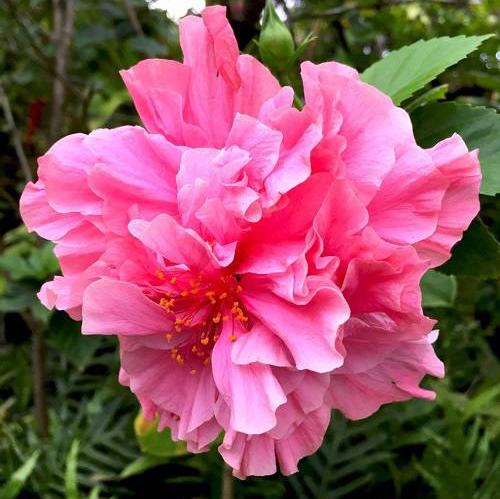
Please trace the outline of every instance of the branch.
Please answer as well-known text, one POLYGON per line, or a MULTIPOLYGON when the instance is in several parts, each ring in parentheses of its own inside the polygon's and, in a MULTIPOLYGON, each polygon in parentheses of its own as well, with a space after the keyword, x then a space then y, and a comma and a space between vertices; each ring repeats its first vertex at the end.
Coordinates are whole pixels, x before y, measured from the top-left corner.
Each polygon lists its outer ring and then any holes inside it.
POLYGON ((132 26, 137 34, 141 36, 144 36, 144 32, 138 18, 134 7, 130 0, 123 0, 123 2, 125 6, 126 11, 132 26))
MULTIPOLYGON (((69 89, 77 98, 81 97, 79 91, 67 79, 64 75, 58 74, 56 70, 53 66, 52 61, 40 48, 46 44, 43 39, 34 35, 26 25, 26 24, 19 14, 18 9, 12 0, 4 0, 10 13, 19 27, 22 31, 24 36, 23 41, 28 43, 40 68, 45 71, 53 77, 60 79, 67 89, 69 89)), ((11 38, 6 41, 14 41, 19 48, 18 50, 25 50, 24 47, 20 47, 11 33, 11 38)), ((45 33, 41 32, 44 36, 41 38, 45 38, 45 33)), ((33 21, 35 26, 37 23, 33 21)))
POLYGON ((301 19, 321 17, 332 17, 342 15, 351 11, 364 9, 388 7, 415 3, 432 3, 453 6, 468 6, 472 2, 469 0, 427 0, 423 2, 423 0, 381 0, 372 4, 367 4, 354 2, 348 3, 322 11, 304 12, 292 17, 293 21, 301 19))
POLYGON ((11 135, 14 148, 24 177, 27 182, 33 180, 32 172, 22 145, 21 136, 15 122, 9 100, 4 90, 1 80, 0 81, 0 104, 3 110, 9 131, 11 135))
POLYGON ((48 435, 48 408, 45 382, 46 384, 46 362, 45 333, 44 328, 39 324, 29 311, 27 311, 21 314, 25 322, 32 332, 32 366, 34 394, 35 416, 39 436, 45 439, 48 435))
MULTIPOLYGON (((65 7, 62 0, 53 0, 54 30, 54 42, 56 49, 56 55, 55 66, 56 74, 66 77, 66 73, 69 49, 74 27, 74 21, 75 5, 74 0, 65 0, 65 7)), ((62 121, 65 90, 63 83, 60 78, 54 78, 50 127, 49 128, 49 139, 51 143, 60 136, 62 125, 62 121)))

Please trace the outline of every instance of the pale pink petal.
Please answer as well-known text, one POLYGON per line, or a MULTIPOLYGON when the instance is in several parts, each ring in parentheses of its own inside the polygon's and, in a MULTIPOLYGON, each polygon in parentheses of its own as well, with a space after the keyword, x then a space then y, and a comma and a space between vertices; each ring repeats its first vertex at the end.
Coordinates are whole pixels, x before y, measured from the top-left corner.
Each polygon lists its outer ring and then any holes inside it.
POLYGON ((281 339, 261 323, 257 323, 252 328, 249 334, 244 334, 239 337, 232 347, 231 360, 237 364, 249 364, 255 362, 263 364, 286 367, 291 367, 290 354, 281 339))
POLYGON ((233 345, 228 336, 236 333, 231 330, 228 322, 226 322, 220 337, 214 347, 212 355, 213 376, 218 389, 230 409, 230 425, 233 430, 251 434, 261 434, 271 429, 276 423, 275 413, 277 408, 286 402, 286 398, 279 384, 273 375, 270 366, 258 363, 253 363, 246 365, 234 364, 231 358, 231 352, 233 345))
POLYGON ((83 298, 83 314, 82 333, 87 334, 146 335, 166 333, 172 326, 172 319, 163 308, 146 297, 141 289, 134 284, 107 279, 101 279, 91 284, 86 288, 83 298))
POLYGON ((30 182, 26 186, 22 194, 20 201, 20 212, 23 220, 29 231, 35 231, 41 236, 50 240, 57 240, 82 223, 83 217, 78 213, 57 213, 48 203, 44 184, 40 180, 35 183, 30 182))
POLYGON ((449 186, 444 196, 435 231, 431 236, 417 244, 416 248, 423 257, 430 259, 433 267, 440 265, 450 257, 450 251, 454 244, 461 239, 464 232, 479 210, 479 192, 481 179, 480 166, 477 157, 477 151, 468 152, 465 142, 455 133, 452 137, 441 142, 428 151, 440 172, 449 181, 449 186))
POLYGON ((180 366, 171 359, 167 351, 142 347, 134 350, 121 349, 121 359, 122 367, 129 379, 128 385, 133 392, 142 397, 152 401, 160 410, 175 414, 178 422, 175 426, 175 438, 185 439, 191 433, 213 418, 214 414, 213 409, 216 397, 215 385, 209 368, 197 369, 196 374, 189 374, 189 366, 180 366))
POLYGON ((331 410, 327 406, 323 406, 313 412, 309 413, 300 425, 289 435, 285 438, 276 441, 276 452, 281 472, 285 475, 289 475, 298 471, 297 464, 300 459, 313 453, 321 446, 327 428, 329 423, 331 410))
POLYGON ((135 106, 143 123, 150 132, 163 134, 166 138, 176 144, 183 144, 195 146, 205 144, 207 140, 202 130, 195 126, 186 122, 184 118, 184 108, 187 104, 189 86, 191 82, 191 68, 176 61, 157 59, 149 59, 140 62, 127 70, 122 70, 120 73, 134 101, 135 106))
POLYGON ((99 215, 102 211, 102 200, 88 187, 87 174, 89 169, 96 163, 97 159, 86 143, 87 138, 86 134, 73 134, 61 139, 52 146, 46 154, 38 159, 39 168, 38 172, 40 180, 44 182, 48 202, 57 212, 64 213, 78 212, 84 215, 99 215))
MULTIPOLYGON (((427 373, 442 378, 444 374, 443 365, 436 356, 431 345, 436 337, 434 333, 419 340, 401 342, 394 350, 387 352, 386 356, 376 365, 364 371, 353 373, 346 369, 345 373, 337 374, 333 373, 331 380, 330 391, 331 403, 348 417, 352 419, 361 419, 369 416, 379 409, 381 405, 392 402, 408 400, 415 397, 433 400, 435 396, 434 392, 420 388, 419 384, 427 373)), ((349 350, 360 345, 351 345, 347 339, 345 343, 349 355, 349 350)))
POLYGON ((229 433, 227 433, 223 442, 219 447, 219 451, 224 459, 233 469, 233 475, 239 478, 244 478, 250 475, 257 476, 265 476, 274 474, 276 470, 275 445, 274 440, 266 435, 253 435, 249 437, 241 433, 237 433, 234 437, 229 433))

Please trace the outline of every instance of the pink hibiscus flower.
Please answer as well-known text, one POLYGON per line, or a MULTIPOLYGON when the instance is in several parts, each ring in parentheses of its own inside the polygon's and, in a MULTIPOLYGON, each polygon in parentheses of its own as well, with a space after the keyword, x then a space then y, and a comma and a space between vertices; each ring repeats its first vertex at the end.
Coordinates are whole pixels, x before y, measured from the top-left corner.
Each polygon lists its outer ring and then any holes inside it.
POLYGON ((334 407, 353 419, 369 416, 383 404, 418 397, 433 399, 434 393, 418 386, 425 375, 443 376, 443 366, 432 349, 434 321, 423 316, 419 283, 424 272, 449 258, 451 249, 477 212, 480 175, 476 152, 469 152, 458 135, 426 150, 416 146, 408 116, 377 89, 361 82, 355 70, 336 63, 302 64, 306 104, 302 111, 292 108, 293 89, 280 86, 267 69, 250 55, 240 55, 223 7, 208 7, 200 17, 187 16, 179 27, 184 63, 157 59, 145 60, 121 73, 146 128, 128 126, 62 138, 39 161, 39 181, 27 185, 21 200, 21 214, 29 229, 54 242, 63 275, 44 285, 39 295, 42 302, 83 320, 83 333, 118 335, 121 359, 120 383, 129 386, 139 400, 147 418, 159 417, 159 428, 171 427, 173 438, 185 440, 191 452, 202 452, 223 431, 225 436, 218 450, 237 476, 272 474, 278 463, 283 474, 296 472, 298 459, 315 451, 321 443, 334 407))

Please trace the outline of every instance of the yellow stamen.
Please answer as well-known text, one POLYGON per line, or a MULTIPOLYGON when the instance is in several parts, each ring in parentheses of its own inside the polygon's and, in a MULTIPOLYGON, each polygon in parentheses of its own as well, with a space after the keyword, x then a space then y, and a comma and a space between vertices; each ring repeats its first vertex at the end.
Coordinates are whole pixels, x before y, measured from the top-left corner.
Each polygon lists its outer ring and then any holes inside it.
POLYGON ((168 343, 169 342, 171 341, 173 337, 172 334, 169 333, 165 335, 165 337, 168 343))
POLYGON ((165 277, 164 273, 162 271, 158 270, 157 270, 155 274, 158 279, 163 280, 165 277))
POLYGON ((177 280, 177 276, 176 278, 175 276, 171 278, 170 281, 171 284, 175 284, 177 280))

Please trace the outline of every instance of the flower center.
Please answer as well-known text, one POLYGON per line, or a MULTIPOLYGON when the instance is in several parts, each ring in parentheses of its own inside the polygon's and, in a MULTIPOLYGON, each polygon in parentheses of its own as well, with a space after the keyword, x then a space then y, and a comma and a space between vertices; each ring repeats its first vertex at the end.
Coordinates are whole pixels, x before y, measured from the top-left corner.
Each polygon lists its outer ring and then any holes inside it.
MULTIPOLYGON (((238 337, 236 331, 246 332, 250 329, 249 318, 241 299, 240 295, 243 289, 239 281, 239 277, 228 273, 223 273, 216 275, 197 275, 185 270, 176 271, 157 271, 156 276, 161 283, 156 294, 156 301, 172 316, 173 324, 173 329, 165 334, 166 341, 176 345, 170 351, 171 356, 180 366, 187 365, 191 366, 201 363, 207 366, 210 362, 210 355, 214 345, 222 333, 224 322, 230 327, 224 327, 224 331, 230 331, 228 337, 229 341, 236 341, 238 337)), ((191 374, 196 374, 196 369, 190 369, 191 374)))

